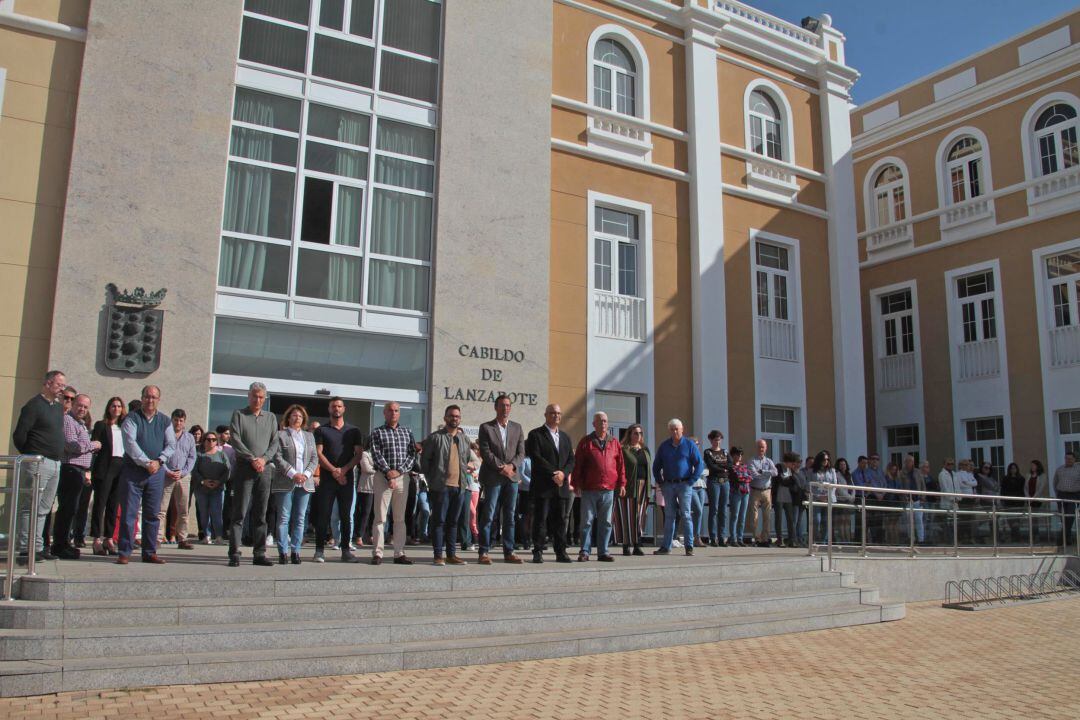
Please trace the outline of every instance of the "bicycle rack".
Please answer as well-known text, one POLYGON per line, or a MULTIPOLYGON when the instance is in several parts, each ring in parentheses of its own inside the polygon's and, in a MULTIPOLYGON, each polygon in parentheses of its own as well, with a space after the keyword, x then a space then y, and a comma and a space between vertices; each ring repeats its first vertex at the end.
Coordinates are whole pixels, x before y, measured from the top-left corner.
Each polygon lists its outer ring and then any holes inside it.
POLYGON ((1080 592, 1080 575, 1070 569, 1029 574, 958 580, 951 580, 946 583, 946 600, 942 606, 948 608, 971 610, 989 607, 1061 597, 1080 592))

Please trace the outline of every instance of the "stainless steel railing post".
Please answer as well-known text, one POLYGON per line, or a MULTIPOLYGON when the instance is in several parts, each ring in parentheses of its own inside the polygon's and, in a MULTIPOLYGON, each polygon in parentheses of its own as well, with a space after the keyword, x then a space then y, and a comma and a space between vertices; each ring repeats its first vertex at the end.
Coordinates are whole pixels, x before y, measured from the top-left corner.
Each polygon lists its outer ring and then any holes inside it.
POLYGON ((35 543, 41 543, 44 550, 44 543, 38 536, 38 513, 39 497, 41 490, 40 486, 41 462, 39 461, 34 463, 34 469, 30 501, 28 525, 27 562, 27 576, 36 576, 36 556, 35 543))
POLYGON ((953 504, 951 509, 953 530, 954 557, 959 557, 958 530, 958 522, 956 501, 954 497, 952 501, 953 504))
POLYGON ((3 595, 5 601, 13 600, 13 593, 15 562, 17 551, 17 529, 19 481, 23 459, 20 455, 13 463, 13 474, 10 489, 9 501, 8 542, 3 595))
POLYGON ((1061 542, 1062 553, 1067 551, 1069 545, 1068 541, 1065 518, 1066 503, 1060 499, 1058 503, 1061 519, 1062 544, 1061 542))
POLYGON ((992 500, 991 509, 992 539, 994 550, 994 558, 999 557, 998 538, 997 511, 997 502, 992 500))
POLYGON ((1080 557, 1080 505, 1073 501, 1074 524, 1073 528, 1074 532, 1074 536, 1076 539, 1076 554, 1080 557))
POLYGON ((909 495, 907 504, 909 539, 909 557, 915 557, 915 533, 914 496, 909 495))
POLYGON ((867 528, 866 505, 866 497, 865 494, 860 497, 861 527, 861 556, 866 558, 867 552, 867 528))
POLYGON ((826 522, 828 567, 830 572, 834 571, 833 564, 833 495, 827 488, 827 515, 826 522))
MULTIPOLYGON (((808 537, 807 541, 808 555, 814 557, 814 541, 815 537, 814 516, 814 510, 813 489, 811 486, 810 493, 810 497, 807 502, 808 522, 808 537)), ((797 535, 797 527, 796 532, 797 535)))
POLYGON ((1034 555, 1033 523, 1032 507, 1032 503, 1029 498, 1026 503, 1026 507, 1028 523, 1029 554, 1034 555))

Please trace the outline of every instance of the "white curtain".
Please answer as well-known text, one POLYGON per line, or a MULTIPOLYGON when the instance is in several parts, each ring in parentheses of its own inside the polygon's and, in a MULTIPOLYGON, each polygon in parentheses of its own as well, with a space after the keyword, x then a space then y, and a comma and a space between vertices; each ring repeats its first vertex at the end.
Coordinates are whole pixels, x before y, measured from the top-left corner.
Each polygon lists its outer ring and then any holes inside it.
POLYGON ((431 198, 376 188, 373 199, 372 250, 376 253, 423 260, 430 260, 431 213, 431 198))
POLYGON ((429 268, 424 266, 410 265, 382 260, 374 259, 369 264, 370 275, 369 282, 369 303, 383 306, 422 311, 428 311, 429 268))

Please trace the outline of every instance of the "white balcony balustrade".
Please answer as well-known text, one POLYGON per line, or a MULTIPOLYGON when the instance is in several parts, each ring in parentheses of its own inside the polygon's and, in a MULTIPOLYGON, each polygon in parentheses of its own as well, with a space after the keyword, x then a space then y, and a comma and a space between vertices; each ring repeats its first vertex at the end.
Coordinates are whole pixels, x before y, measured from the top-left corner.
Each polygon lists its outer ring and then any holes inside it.
POLYGON ((1000 374, 1000 357, 998 340, 995 338, 985 340, 959 344, 958 349, 959 379, 963 381, 995 377, 1000 374))
POLYGON ((901 224, 892 225, 872 232, 867 236, 867 253, 871 254, 892 247, 903 245, 909 245, 913 243, 912 222, 905 222, 901 224))
POLYGON ((796 324, 790 321, 763 317, 757 317, 759 353, 760 357, 789 361, 798 361, 798 356, 796 324))
POLYGON ((994 207, 991 198, 977 198, 960 204, 947 207, 941 216, 942 229, 948 229, 974 222, 992 216, 994 207))
POLYGON ((593 291, 594 332, 596 336, 639 342, 644 342, 647 336, 645 299, 602 291, 593 291))
POLYGON ((1060 368, 1080 364, 1080 326, 1075 325, 1050 329, 1049 333, 1050 341, 1050 363, 1052 368, 1060 368))
POLYGON ((916 374, 915 353, 910 352, 879 358, 878 366, 879 374, 879 386, 882 391, 895 391, 915 388, 916 384, 916 374))

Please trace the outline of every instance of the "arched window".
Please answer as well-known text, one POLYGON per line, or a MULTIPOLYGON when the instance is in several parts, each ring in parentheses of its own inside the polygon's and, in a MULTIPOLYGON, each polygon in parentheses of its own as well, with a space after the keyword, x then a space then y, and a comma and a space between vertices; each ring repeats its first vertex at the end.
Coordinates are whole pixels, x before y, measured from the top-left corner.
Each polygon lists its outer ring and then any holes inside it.
POLYGON ((1066 103, 1055 103, 1041 113, 1035 123, 1034 129, 1036 146, 1039 154, 1038 165, 1041 175, 1048 175, 1080 164, 1080 153, 1077 142, 1077 111, 1066 103))
POLYGON ((904 220, 906 216, 906 206, 904 180, 903 173, 899 167, 890 163, 879 170, 874 179, 872 195, 877 228, 904 220))
POLYGON ((783 160, 784 151, 782 139, 782 117, 776 102, 764 91, 757 89, 752 91, 749 97, 748 107, 750 135, 750 151, 777 160, 783 160))
POLYGON ((595 45, 593 56, 593 93, 594 103, 600 107, 631 116, 637 116, 637 92, 638 76, 637 67, 632 55, 618 42, 609 38, 602 38, 595 45))
POLYGON ((983 170, 984 150, 980 141, 973 136, 964 136, 957 140, 950 148, 946 156, 946 176, 948 180, 949 198, 952 204, 961 203, 984 194, 983 181, 983 170))

